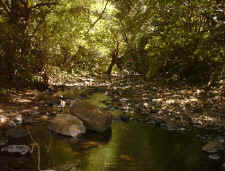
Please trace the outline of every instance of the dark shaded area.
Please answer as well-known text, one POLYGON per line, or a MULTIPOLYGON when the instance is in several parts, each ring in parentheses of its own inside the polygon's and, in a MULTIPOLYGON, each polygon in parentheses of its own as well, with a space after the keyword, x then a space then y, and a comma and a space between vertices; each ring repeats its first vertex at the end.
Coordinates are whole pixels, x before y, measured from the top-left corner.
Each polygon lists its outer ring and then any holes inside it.
MULTIPOLYGON (((41 151, 41 169, 58 168, 67 168, 66 163, 74 163, 73 167, 77 167, 83 171, 90 170, 96 171, 111 170, 141 170, 139 171, 149 170, 176 171, 174 170, 197 171, 203 169, 207 171, 215 170, 215 171, 219 170, 217 162, 208 160, 206 155, 201 150, 201 143, 192 134, 182 135, 170 133, 164 130, 143 125, 138 123, 132 122, 128 123, 118 122, 113 124, 112 129, 112 134, 109 133, 101 135, 91 132, 85 136, 75 141, 69 138, 50 133, 45 126, 35 126, 30 130, 34 139, 39 143, 41 151)), ((0 156, 2 162, 0 168, 3 170, 10 171, 18 170, 35 169, 36 166, 32 160, 37 161, 37 153, 33 153, 32 156, 19 157, 13 156, 14 160, 8 158, 1 153, 0 156)), ((24 143, 24 140, 15 139, 17 143, 24 143)))

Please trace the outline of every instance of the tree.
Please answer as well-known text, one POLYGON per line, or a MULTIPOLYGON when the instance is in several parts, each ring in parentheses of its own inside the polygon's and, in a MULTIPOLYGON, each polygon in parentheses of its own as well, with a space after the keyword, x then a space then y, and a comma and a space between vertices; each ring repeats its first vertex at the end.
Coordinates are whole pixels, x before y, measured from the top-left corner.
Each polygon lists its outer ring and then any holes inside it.
POLYGON ((10 79, 17 75, 22 75, 28 71, 29 71, 30 60, 31 53, 34 47, 33 42, 33 38, 36 31, 39 27, 45 18, 42 15, 45 10, 45 15, 50 12, 52 6, 58 5, 58 2, 54 0, 46 2, 41 0, 40 1, 36 0, 37 1, 25 0, 0 0, 0 8, 2 12, 0 14, 0 24, 2 29, 0 31, 0 37, 1 41, 0 45, 1 53, 1 62, 0 64, 1 68, 1 72, 6 73, 10 79))

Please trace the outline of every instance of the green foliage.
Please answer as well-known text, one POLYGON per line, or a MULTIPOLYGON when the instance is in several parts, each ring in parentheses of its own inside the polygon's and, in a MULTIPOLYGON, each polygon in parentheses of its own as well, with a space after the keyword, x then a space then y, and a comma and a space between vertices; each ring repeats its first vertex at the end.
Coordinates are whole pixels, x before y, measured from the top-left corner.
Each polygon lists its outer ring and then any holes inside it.
POLYGON ((224 66, 225 43, 224 39, 225 35, 225 15, 224 6, 222 2, 219 4, 215 1, 161 1, 142 1, 114 1, 118 6, 119 11, 117 15, 118 18, 122 19, 123 24, 128 40, 127 52, 131 51, 135 52, 132 55, 134 60, 135 70, 146 75, 147 78, 157 77, 163 74, 171 77, 175 74, 178 75, 178 78, 192 82, 207 82, 215 72, 219 73, 224 66), (126 4, 129 8, 125 9, 126 4))
POLYGON ((56 0, 47 1, 43 0, 0 0, 0 73, 10 77, 31 78, 41 78, 44 82, 48 82, 48 78, 58 74, 55 72, 71 73, 78 72, 97 73, 106 71, 109 65, 114 52, 118 47, 118 61, 116 61, 117 66, 122 70, 135 71, 145 75, 148 78, 158 77, 162 75, 166 75, 170 77, 177 75, 177 79, 187 80, 191 82, 207 82, 211 79, 216 80, 216 77, 224 77, 225 31, 225 17, 224 4, 215 0, 209 1, 182 1, 168 0, 164 1, 150 0, 103 0, 99 1, 83 0, 70 1, 56 0))

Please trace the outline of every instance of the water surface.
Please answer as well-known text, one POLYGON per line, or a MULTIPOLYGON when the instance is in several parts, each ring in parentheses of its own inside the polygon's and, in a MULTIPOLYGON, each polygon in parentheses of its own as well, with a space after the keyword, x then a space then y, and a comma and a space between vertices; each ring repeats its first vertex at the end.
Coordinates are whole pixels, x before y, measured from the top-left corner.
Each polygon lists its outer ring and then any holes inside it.
MULTIPOLYGON (((212 171, 217 170, 217 163, 208 159, 206 154, 201 151, 201 142, 190 133, 185 135, 171 133, 165 130, 134 122, 125 123, 123 122, 115 122, 112 126, 112 130, 105 133, 104 135, 91 132, 89 132, 78 140, 54 134, 48 131, 46 126, 35 126, 30 129, 34 140, 39 143, 41 151, 40 156, 40 169, 54 169, 58 171, 73 171, 77 170, 82 171, 182 171, 198 171, 202 170, 207 171, 212 171)), ((23 170, 33 170, 37 169, 38 161, 38 153, 35 151, 32 155, 23 157, 14 155, 8 158, 8 160, 4 159, 6 162, 1 162, 0 170, 10 170, 14 171, 23 170)), ((28 138, 26 142, 22 139, 20 143, 28 143, 28 144, 33 143, 28 138)), ((0 159, 3 159, 3 155, 0 155, 0 159)))
MULTIPOLYGON (((88 132, 77 140, 71 138, 58 135, 49 131, 46 124, 31 127, 30 132, 33 140, 29 137, 20 139, 10 140, 9 144, 28 144, 31 146, 36 143, 40 146, 40 156, 36 147, 31 155, 21 156, 13 154, 12 155, 8 155, 0 153, 0 171, 26 171, 37 170, 39 166, 41 170, 52 169, 59 171, 202 171, 214 171, 219 170, 215 161, 209 160, 206 154, 201 151, 201 142, 192 133, 182 134, 178 134, 169 132, 160 128, 154 128, 149 125, 147 125, 133 121, 128 123, 122 122, 114 122, 112 125, 112 129, 103 134, 88 132)), ((104 93, 94 93, 87 101, 102 108, 107 107, 101 102, 103 101, 112 100, 104 93)))

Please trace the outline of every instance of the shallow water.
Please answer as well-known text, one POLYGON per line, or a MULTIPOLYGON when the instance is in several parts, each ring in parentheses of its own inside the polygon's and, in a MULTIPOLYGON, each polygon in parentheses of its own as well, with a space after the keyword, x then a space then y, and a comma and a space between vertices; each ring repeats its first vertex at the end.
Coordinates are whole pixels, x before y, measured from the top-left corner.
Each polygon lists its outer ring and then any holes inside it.
MULTIPOLYGON (((57 135, 48 131, 46 126, 35 126, 31 128, 31 133, 35 141, 39 143, 41 151, 40 156, 40 169, 54 169, 58 171, 73 171, 77 170, 82 171, 182 171, 198 171, 202 170, 207 171, 212 171, 217 170, 217 163, 208 159, 206 154, 201 151, 201 145, 200 141, 190 134, 186 135, 168 133, 168 131, 158 128, 153 128, 149 126, 134 122, 125 123, 123 122, 115 122, 112 126, 112 130, 107 132, 103 135, 91 132, 89 132, 78 140, 75 140, 70 138, 57 135)), ((35 170, 38 166, 38 156, 36 151, 31 154, 23 157, 14 155, 8 156, 0 154, 0 158, 1 162, 0 169, 2 171, 10 170, 14 171, 23 170, 35 170)), ((18 142, 20 143, 31 143, 28 137, 26 141, 24 139, 18 142)))
MULTIPOLYGON (((219 163, 208 159, 207 154, 201 151, 202 144, 193 133, 179 134, 172 133, 160 128, 153 128, 152 126, 140 123, 134 121, 130 122, 114 122, 112 125, 112 129, 103 134, 99 134, 92 132, 88 132, 78 139, 74 139, 58 135, 49 131, 45 123, 37 126, 33 126, 29 129, 31 134, 27 138, 15 139, 10 139, 9 144, 27 144, 31 146, 35 142, 40 146, 40 155, 38 155, 38 149, 34 147, 34 153, 23 156, 12 154, 8 155, 0 152, 0 171, 27 171, 38 170, 39 166, 42 170, 52 169, 59 171, 202 171, 214 171, 218 170, 219 163)), ((106 106, 101 102, 103 101, 112 100, 104 93, 94 93, 87 101, 100 107, 105 108, 106 106)))

